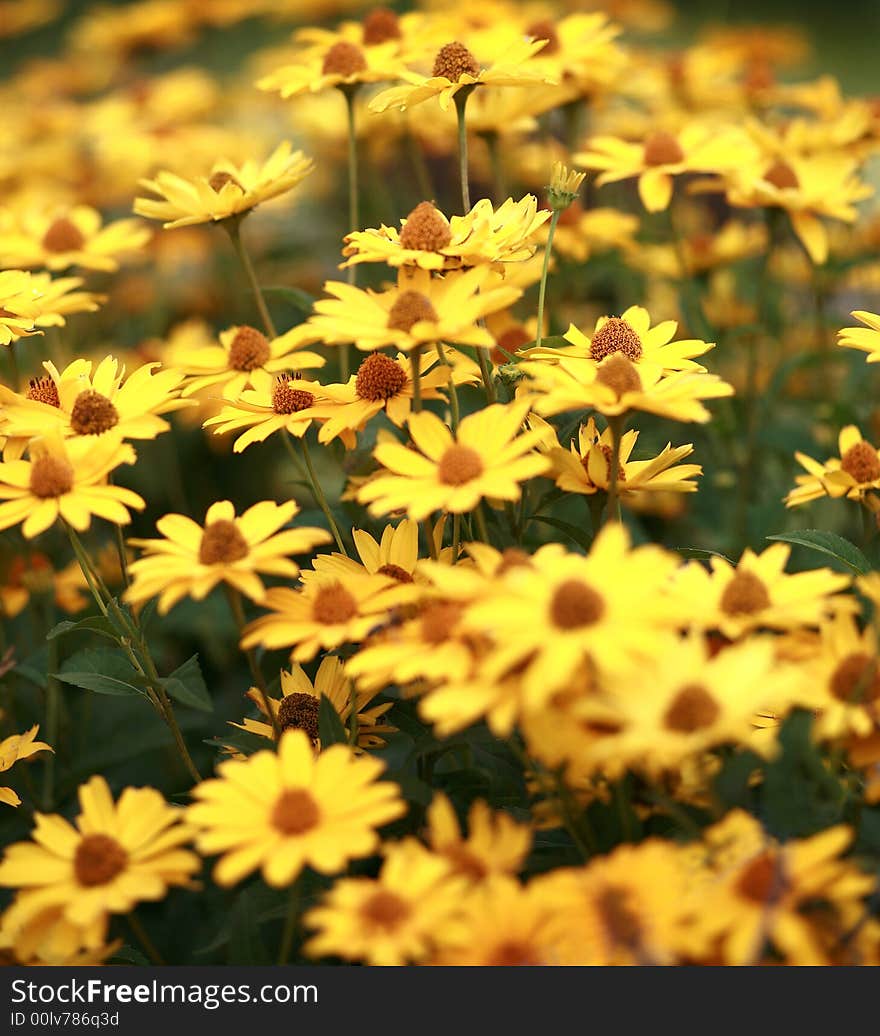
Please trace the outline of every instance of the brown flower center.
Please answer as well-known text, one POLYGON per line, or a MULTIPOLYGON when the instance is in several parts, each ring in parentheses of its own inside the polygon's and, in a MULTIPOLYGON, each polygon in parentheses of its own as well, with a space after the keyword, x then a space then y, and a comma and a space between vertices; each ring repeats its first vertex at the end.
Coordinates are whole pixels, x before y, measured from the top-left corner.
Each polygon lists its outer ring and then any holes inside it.
POLYGON ((410 915, 410 908, 408 903, 399 895, 389 890, 379 889, 363 902, 360 908, 361 916, 369 923, 378 928, 388 931, 392 931, 399 927, 410 915))
POLYGON ((58 253, 73 252, 79 250, 85 242, 85 237, 77 226, 69 219, 64 216, 55 220, 46 231, 42 240, 43 247, 49 252, 58 253))
POLYGON ((117 425, 119 420, 119 414, 111 400, 102 394, 93 390, 86 390, 77 397, 71 412, 70 421, 72 429, 79 435, 95 435, 104 433, 117 425))
POLYGON ((526 35, 536 40, 546 40, 548 44, 538 53, 543 56, 557 53, 560 49, 559 39, 553 22, 548 19, 544 19, 531 25, 526 31, 526 35))
POLYGON ((758 576, 747 570, 737 570, 723 592, 720 603, 721 610, 728 615, 750 615, 755 614, 769 607, 771 602, 766 586, 758 576))
POLYGON ((314 621, 326 625, 333 625, 345 623, 357 614, 357 602, 353 595, 339 583, 334 583, 323 586, 318 590, 314 600, 312 612, 314 621))
POLYGON ((841 459, 841 468, 859 483, 869 483, 880 479, 880 458, 876 449, 869 442, 861 441, 856 443, 845 452, 841 459))
POLYGON ((218 563, 232 563, 246 557, 249 552, 248 544, 236 524, 230 520, 221 519, 206 526, 202 535, 199 551, 199 561, 206 566, 218 563))
POLYGON ((664 723, 667 728, 674 731, 687 734, 710 726, 717 718, 721 711, 717 703, 702 685, 694 683, 682 687, 669 706, 664 716, 664 723))
POLYGON ((611 317, 595 332, 590 345, 590 356, 594 361, 598 362, 615 353, 621 353, 632 361, 638 360, 642 355, 643 351, 641 341, 638 334, 627 321, 621 318, 611 317))
POLYGON ((518 567, 528 567, 531 563, 531 558, 526 552, 517 548, 507 548, 502 552, 501 561, 495 574, 503 574, 512 569, 518 567))
POLYGON ((276 378, 272 393, 272 404, 274 412, 281 415, 291 414, 307 409, 314 404, 314 395, 310 392, 293 387, 292 380, 288 374, 282 374, 276 378))
POLYGON ((401 38, 401 32, 398 19, 395 12, 386 7, 378 7, 369 12, 363 20, 363 41, 365 45, 374 45, 401 38))
POLYGON ((880 699, 880 676, 877 659, 861 652, 848 654, 838 665, 830 678, 830 691, 836 699, 851 704, 872 703, 880 699))
POLYGON ((271 352, 268 340, 259 330, 247 325, 238 328, 229 348, 229 364, 232 369, 244 372, 249 372, 261 367, 269 360, 271 352))
POLYGON ((749 901, 759 904, 764 904, 778 900, 785 890, 786 884, 781 862, 773 853, 765 852, 749 863, 738 879, 736 885, 737 891, 749 901))
POLYGON ((644 163, 649 166, 674 165, 683 161, 685 156, 682 148, 674 136, 664 131, 656 131, 647 138, 644 145, 644 163))
MULTIPOLYGON (((606 465, 606 480, 610 483, 611 479, 613 456, 613 451, 610 446, 603 444, 599 444, 598 448, 604 457, 606 465)), ((626 481, 626 473, 623 464, 618 464, 618 472, 617 474, 618 482, 622 482, 626 481)), ((585 470, 589 476, 588 468, 589 460, 586 456, 582 461, 585 470)))
POLYGON ((57 386, 52 378, 48 376, 44 376, 38 379, 32 377, 29 381, 28 388, 26 392, 26 399, 38 401, 57 408, 60 408, 60 399, 57 386))
POLYGON ((208 184, 214 192, 218 193, 228 184, 232 184, 243 191, 244 189, 236 177, 230 173, 225 171, 216 171, 209 176, 208 184))
POLYGON ((776 161, 765 173, 763 179, 770 183, 779 189, 797 189, 799 186, 799 181, 796 173, 790 165, 782 161, 776 161))
POLYGON ((634 364, 624 354, 614 354, 602 363, 597 373, 596 381, 611 389, 619 401, 626 393, 642 391, 641 378, 634 364))
POLYGON ((451 638, 462 615, 462 606, 456 603, 436 601, 429 603, 423 607, 420 618, 421 636, 427 643, 435 645, 444 643, 451 638))
POLYGON ((550 603, 550 619, 556 627, 563 630, 579 629, 593 625, 601 619, 605 610, 605 604, 601 595, 590 586, 578 579, 569 579, 559 584, 554 593, 550 603))
POLYGON ((449 245, 452 237, 449 223, 432 202, 424 200, 410 212, 400 232, 399 240, 402 248, 430 252, 437 252, 449 245))
POLYGON ((360 398, 375 402, 386 400, 398 394, 407 383, 407 374, 401 366, 389 357, 381 353, 372 353, 359 366, 355 383, 356 393, 360 398))
POLYGON ((515 355, 520 348, 532 340, 531 336, 527 333, 523 327, 517 325, 508 329, 496 338, 496 346, 489 355, 493 363, 497 365, 502 365, 509 362, 509 356, 515 355))
POLYGON ((387 328, 400 330, 409 333, 415 324, 421 321, 437 322, 438 316, 430 300, 424 294, 409 290, 400 294, 389 311, 387 328))
POLYGON ((504 967, 523 966, 537 966, 544 963, 534 947, 524 941, 510 939, 503 941, 494 947, 486 963, 490 966, 504 967))
POLYGON ((468 74, 476 78, 480 71, 480 66, 473 54, 462 43, 455 41, 442 46, 436 57, 432 73, 433 77, 443 77, 454 83, 458 83, 462 74, 468 74))
POLYGON ((313 743, 318 741, 318 723, 319 699, 313 695, 303 692, 294 692, 284 697, 279 704, 277 716, 280 730, 293 729, 300 729, 304 731, 313 743))
POLYGON ((598 894, 594 903, 611 945, 634 950, 640 945, 642 934, 642 927, 637 914, 631 907, 627 890, 610 884, 598 894))
POLYGON ((75 852, 73 863, 74 874, 80 886, 91 887, 107 884, 125 869, 128 859, 128 855, 124 848, 112 837, 97 833, 85 835, 80 842, 75 852))
POLYGON ((71 491, 74 483, 74 470, 72 466, 66 459, 47 454, 36 459, 31 466, 29 485, 31 492, 39 498, 44 499, 59 497, 71 491))
POLYGON ((361 48, 347 41, 341 41, 334 44, 328 51, 324 58, 322 70, 324 75, 339 75, 347 78, 367 69, 367 63, 361 48))
POLYGON ((383 565, 377 570, 378 574, 384 575, 400 583, 408 584, 414 582, 412 575, 407 570, 400 566, 392 563, 388 563, 383 565))
POLYGON ((284 835, 302 835, 318 825, 320 818, 320 809, 309 791, 302 789, 289 789, 282 792, 271 813, 271 825, 284 835))
POLYGON ((456 842, 443 848, 442 853, 451 863, 456 872, 478 882, 488 875, 488 869, 484 861, 461 842, 456 842))
POLYGON ((479 453, 470 447, 458 444, 452 444, 444 453, 439 462, 438 469, 439 480, 445 485, 458 486, 463 485, 479 477, 484 471, 483 461, 479 453))

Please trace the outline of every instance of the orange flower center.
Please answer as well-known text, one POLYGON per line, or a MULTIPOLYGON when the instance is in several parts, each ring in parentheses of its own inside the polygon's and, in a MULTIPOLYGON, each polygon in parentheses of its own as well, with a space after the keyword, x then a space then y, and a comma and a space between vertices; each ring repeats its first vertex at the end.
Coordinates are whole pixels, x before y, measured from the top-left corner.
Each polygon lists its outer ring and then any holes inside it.
POLYGON ((92 390, 86 390, 77 397, 71 412, 70 421, 72 429, 79 435, 95 435, 104 433, 117 425, 119 420, 119 414, 111 400, 99 392, 92 390))
POLYGON ((230 173, 225 171, 216 171, 209 177, 208 184, 214 192, 219 193, 226 185, 231 183, 244 192, 244 189, 236 177, 230 173))
POLYGON ((538 53, 542 56, 557 53, 560 49, 559 39, 553 22, 549 19, 545 19, 532 24, 526 31, 526 35, 536 40, 546 40, 548 44, 538 53))
POLYGON ((550 619, 556 627, 563 630, 579 629, 593 625, 601 619, 605 611, 605 603, 601 595, 590 586, 578 579, 572 579, 562 582, 556 589, 550 603, 550 619))
POLYGON ((880 675, 877 659, 861 652, 849 654, 839 663, 830 679, 830 691, 836 699, 851 704, 872 703, 880 699, 880 675))
POLYGON ((594 333, 590 346, 590 355, 593 360, 598 362, 615 353, 621 353, 633 362, 642 357, 643 350, 640 338, 638 334, 627 321, 621 318, 611 317, 594 333))
POLYGON ((410 915, 410 906, 402 897, 395 893, 385 889, 379 889, 363 902, 360 908, 361 915, 367 922, 376 927, 388 931, 392 931, 399 927, 410 915))
POLYGON ((438 316, 430 300, 424 294, 409 290, 400 294, 389 311, 387 328, 400 330, 409 333, 414 325, 421 321, 437 322, 438 316))
POLYGON ((320 818, 320 810, 311 793, 303 789, 289 789, 282 792, 271 813, 271 825, 284 835, 302 835, 318 825, 320 818))
POLYGON ((291 414, 307 409, 314 404, 314 395, 310 392, 292 387, 292 380, 288 374, 282 374, 276 378, 272 394, 272 405, 275 413, 281 415, 291 414))
POLYGON ((431 602, 423 607, 420 618, 420 630, 422 638, 429 644, 437 645, 445 642, 451 638, 462 615, 462 606, 452 602, 431 602))
POLYGON ((72 466, 66 459, 49 455, 44 455, 36 459, 31 466, 29 485, 31 492, 40 499, 57 498, 71 491, 74 483, 74 470, 72 466))
POLYGON ((386 7, 378 7, 368 13, 363 21, 363 41, 365 45, 374 45, 401 38, 401 32, 397 16, 395 12, 386 7))
POLYGON ((85 237, 77 226, 69 219, 65 217, 57 218, 49 227, 42 238, 42 245, 47 251, 55 253, 76 252, 85 244, 85 237))
POLYGON ((284 697, 279 704, 277 716, 279 726, 282 730, 293 729, 299 729, 305 732, 313 743, 317 742, 319 736, 318 725, 319 699, 313 695, 305 692, 294 692, 284 697))
POLYGON ((649 166, 674 165, 682 162, 685 156, 682 148, 674 136, 664 131, 656 131, 647 138, 644 145, 644 163, 649 166))
POLYGON ((768 182, 781 190, 786 189, 797 189, 799 186, 799 181, 796 173, 790 165, 782 161, 776 161, 765 173, 763 178, 768 182))
POLYGON ((880 479, 880 458, 876 449, 869 442, 861 441, 856 443, 846 451, 841 459, 841 468, 855 479, 857 483, 870 483, 880 479))
POLYGON ((537 966, 544 963, 543 959, 538 955, 536 948, 524 941, 516 940, 505 940, 494 947, 486 962, 488 966, 508 967, 519 966, 537 966))
POLYGON ((271 352, 268 340, 261 332, 250 326, 246 325, 238 328, 229 348, 229 364, 232 369, 244 372, 250 372, 263 366, 270 358, 271 352))
POLYGON ((400 583, 408 584, 414 582, 412 575, 405 569, 398 565, 391 563, 387 563, 378 568, 377 573, 388 577, 400 583))
POLYGON ((84 836, 77 847, 73 862, 74 875, 81 886, 92 887, 109 883, 124 870, 128 861, 128 855, 124 848, 112 837, 98 833, 84 836))
POLYGON ((747 570, 738 570, 727 585, 722 595, 720 603, 721 610, 728 615, 750 615, 755 614, 769 607, 771 603, 768 591, 762 580, 755 574, 747 570))
POLYGON ((399 240, 402 248, 430 252, 436 252, 448 246, 451 241, 451 230, 448 222, 432 202, 424 200, 410 212, 400 232, 399 240))
POLYGON ((479 477, 484 471, 483 461, 479 453, 470 447, 458 444, 452 444, 444 453, 439 462, 438 469, 439 480, 445 485, 458 486, 463 485, 479 477))
POLYGON ((355 383, 356 394, 361 398, 373 402, 384 401, 398 394, 407 383, 407 374, 401 366, 389 357, 381 353, 373 353, 360 364, 355 383))
POLYGON ((497 365, 502 365, 509 362, 509 355, 515 355, 520 348, 532 340, 523 327, 517 325, 510 328, 496 338, 496 346, 489 355, 493 363, 497 365))
POLYGON ((765 852, 749 863, 737 881, 736 885, 737 891, 749 901, 759 904, 765 904, 779 899, 787 886, 780 861, 773 853, 765 852))
POLYGON ((38 401, 57 408, 60 408, 60 399, 57 386, 52 378, 48 376, 44 376, 38 379, 32 377, 29 381, 28 388, 26 392, 26 399, 38 401))
POLYGON ((642 388, 641 378, 634 364, 620 352, 609 357, 601 364, 597 373, 596 380, 614 392, 619 401, 627 393, 634 392, 640 392, 642 388))
POLYGON ((363 51, 356 45, 345 41, 341 41, 334 44, 328 51, 324 58, 322 72, 326 75, 339 75, 346 78, 366 70, 367 64, 363 51))
POLYGON ((611 944, 633 950, 637 948, 642 938, 642 925, 636 913, 629 902, 629 896, 626 890, 610 884, 600 892, 595 901, 596 908, 611 944))
POLYGON ((345 623, 357 614, 357 601, 349 591, 338 582, 321 587, 316 594, 313 605, 313 617, 316 622, 326 625, 335 625, 345 623))
POLYGON ((199 551, 199 561, 206 566, 218 563, 232 563, 246 557, 249 552, 248 544, 235 523, 229 520, 221 519, 206 526, 202 535, 199 551))
POLYGON ((695 683, 687 685, 680 690, 669 706, 664 716, 664 723, 667 728, 676 732, 686 734, 708 727, 716 720, 721 711, 717 703, 703 686, 695 683))
POLYGON ((456 84, 464 73, 475 77, 480 74, 480 66, 473 54, 461 42, 456 41, 443 45, 436 56, 432 73, 433 77, 443 77, 456 84))
POLYGON ((526 552, 517 548, 506 548, 502 553, 501 561, 495 574, 503 574, 513 568, 520 567, 528 567, 531 563, 531 558, 526 552))

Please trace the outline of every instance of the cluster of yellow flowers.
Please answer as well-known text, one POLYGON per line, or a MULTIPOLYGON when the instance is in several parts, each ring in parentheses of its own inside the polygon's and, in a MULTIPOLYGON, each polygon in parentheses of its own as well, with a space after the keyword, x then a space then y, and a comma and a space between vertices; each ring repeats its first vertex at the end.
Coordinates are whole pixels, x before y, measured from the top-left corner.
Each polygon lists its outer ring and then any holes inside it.
MULTIPOLYGON (((880 964, 876 828, 880 788, 880 573, 873 571, 880 509, 880 452, 858 429, 878 417, 837 372, 859 350, 880 360, 880 315, 859 309, 831 348, 832 306, 878 293, 880 213, 870 211, 870 164, 880 151, 880 107, 843 94, 832 77, 793 83, 779 75, 806 53, 799 34, 769 28, 710 32, 681 54, 627 41, 627 30, 661 31, 672 13, 658 0, 592 4, 432 1, 401 13, 356 2, 140 2, 76 19, 60 56, 23 64, 0 88, 10 120, 0 147, 0 334, 8 375, 0 387, 0 614, 9 627, 29 610, 50 647, 36 669, 15 647, 0 657, 4 702, 0 773, 37 754, 44 769, 31 838, 5 848, 0 885, 15 892, 0 919, 0 948, 18 963, 103 963, 120 950, 116 921, 143 902, 243 887, 295 888, 278 955, 376 964, 880 964), (101 773, 63 789, 64 713, 93 693, 139 695, 166 727, 187 776, 173 806, 155 786, 112 789, 101 773), (220 718, 209 778, 178 708, 212 702, 195 659, 165 675, 153 628, 223 588, 241 659, 232 676, 248 705, 220 718), (184 51, 199 35, 264 14, 353 19, 296 30, 292 41, 256 52, 228 85, 196 65, 151 73, 150 54, 184 51), (864 516, 863 550, 831 531, 778 532, 786 512, 759 487, 773 457, 793 507, 847 497, 864 516), (222 468, 203 508, 151 500, 150 468, 181 480, 180 462, 150 448, 187 435, 222 468), (57 615, 94 608, 75 628, 114 641, 114 648, 59 660, 57 615), (286 475, 245 490, 247 449, 286 475), (839 439, 839 455, 821 463, 792 445, 783 398, 803 447, 839 439), (818 801, 776 807, 801 766, 818 801), (790 566, 792 543, 835 557, 835 567, 790 566), (336 213, 339 169, 347 171, 348 214, 336 213), (701 521, 687 509, 708 466, 701 521), (670 422, 694 428, 693 443, 667 437, 670 422), (813 297, 817 318, 805 329, 801 312, 813 297), (122 532, 136 519, 150 538, 122 532)), ((24 32, 58 13, 52 2, 12 5, 0 32, 24 32)), ((0 787, 0 803, 20 806, 18 792, 0 787)))

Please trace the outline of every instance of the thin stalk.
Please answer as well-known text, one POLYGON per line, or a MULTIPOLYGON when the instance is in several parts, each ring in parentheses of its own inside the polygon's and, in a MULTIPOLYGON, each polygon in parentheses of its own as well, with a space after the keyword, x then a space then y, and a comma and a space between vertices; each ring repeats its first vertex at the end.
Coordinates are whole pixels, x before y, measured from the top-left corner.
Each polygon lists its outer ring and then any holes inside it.
POLYGON ((554 209, 549 225, 547 242, 545 248, 539 292, 536 338, 536 345, 540 346, 543 338, 544 316, 546 289, 553 240, 561 212, 554 209))
POLYGON ((435 197, 435 191, 428 166, 417 139, 412 133, 408 132, 406 138, 407 150, 411 160, 421 200, 427 200, 435 197))
POLYGON ((492 378, 492 374, 490 365, 486 350, 477 347, 477 355, 482 378, 488 401, 491 405, 497 401, 497 396, 494 384, 492 378))
POLYGON ((485 515, 483 509, 482 501, 479 501, 474 511, 475 518, 480 538, 486 545, 491 545, 491 541, 489 535, 485 515))
POLYGON ((862 515, 863 546, 867 548, 871 543, 878 528, 877 516, 867 507, 863 505, 861 509, 862 515))
POLYGON ((461 514, 456 512, 453 516, 453 525, 452 562, 455 563, 458 559, 460 551, 461 531, 461 514))
MULTIPOLYGON (((304 436, 299 441, 308 481, 314 498, 327 519, 332 533, 338 548, 341 553, 348 556, 341 534, 320 484, 312 462, 308 446, 304 436)), ((285 443, 291 453, 295 457, 290 435, 284 437, 285 443)))
POLYGON ((127 915, 127 921, 135 937, 144 950, 146 955, 154 965, 161 966, 165 965, 165 961, 134 912, 127 915))
MULTIPOLYGON (((260 693, 266 713, 271 725, 276 743, 280 738, 281 732, 277 717, 271 706, 268 696, 266 682, 253 648, 242 649, 248 662, 252 677, 260 693)), ((238 629, 240 639, 246 624, 241 594, 237 588, 224 583, 224 587, 234 621, 238 629)))
POLYGON ((241 217, 233 217, 222 221, 244 271, 256 303, 263 325, 270 339, 276 339, 277 332, 255 273, 251 259, 242 241, 240 227, 241 217))
MULTIPOLYGON (((349 218, 349 232, 354 232, 360 229, 359 203, 359 165, 357 141, 356 112, 355 102, 358 89, 358 84, 341 87, 346 102, 347 116, 348 161, 348 180, 349 196, 348 200, 349 218)), ((340 347, 340 360, 341 382, 348 381, 350 373, 349 345, 345 344, 340 347)), ((357 282, 357 263, 347 267, 347 282, 354 286, 357 282)))
POLYGON ((468 164, 468 146, 466 122, 466 111, 467 101, 473 89, 473 86, 461 89, 455 96, 455 101, 458 123, 458 143, 460 179, 463 210, 463 214, 467 214, 471 209, 468 164))
POLYGON ((422 528, 425 536, 430 557, 434 561, 438 561, 438 552, 430 520, 431 519, 427 518, 422 521, 422 528))
POLYGON ((453 432, 457 431, 460 419, 460 409, 456 386, 454 380, 454 371, 445 354, 442 345, 438 342, 436 345, 436 351, 441 362, 446 366, 448 379, 447 385, 449 393, 451 412, 451 422, 453 432))
POLYGON ((606 516, 605 523, 622 522, 618 489, 621 446, 622 436, 625 424, 625 415, 616 415, 608 418, 608 423, 612 433, 612 453, 606 516))
MULTIPOLYGON (((44 736, 50 746, 57 750, 59 739, 59 727, 61 704, 61 692, 59 682, 54 675, 58 667, 58 640, 54 638, 47 642, 48 655, 46 693, 45 697, 46 715, 44 736)), ((44 812, 51 812, 54 803, 55 762, 56 756, 55 751, 46 754, 43 775, 42 801, 44 812)), ((54 603, 50 596, 46 602, 46 610, 47 630, 54 626, 54 603)))
POLYGON ((503 158, 500 145, 500 134, 494 131, 485 134, 485 138, 489 151, 493 182, 493 200, 496 207, 502 204, 508 193, 503 158))
POLYGON ((421 379, 421 366, 422 346, 416 346, 410 351, 411 377, 413 388, 413 395, 412 410, 415 414, 421 412, 422 408, 421 379))
POLYGON ((7 352, 10 360, 11 378, 12 387, 17 391, 21 391, 21 376, 16 349, 17 345, 17 339, 14 339, 9 345, 7 352))

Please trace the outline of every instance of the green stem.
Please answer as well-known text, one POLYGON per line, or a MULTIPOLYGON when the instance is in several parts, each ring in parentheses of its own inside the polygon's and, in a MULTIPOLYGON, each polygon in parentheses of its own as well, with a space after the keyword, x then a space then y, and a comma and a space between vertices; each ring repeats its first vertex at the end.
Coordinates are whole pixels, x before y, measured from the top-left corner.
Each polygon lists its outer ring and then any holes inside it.
POLYGON ((877 516, 867 507, 863 504, 861 508, 862 514, 863 545, 865 548, 869 547, 878 527, 877 516))
MULTIPOLYGON (((299 440, 303 459, 306 468, 307 476, 314 499, 326 517, 339 551, 347 557, 348 553, 338 527, 316 474, 305 437, 304 436, 299 440)), ((284 438, 288 448, 292 450, 291 436, 284 438)))
POLYGON ((415 414, 421 412, 422 408, 421 379, 421 364, 422 346, 416 346, 410 351, 411 373, 411 377, 413 388, 413 395, 412 410, 415 414))
POLYGON ((471 209, 468 162, 468 146, 466 122, 466 108, 468 99, 474 87, 466 86, 455 94, 455 101, 458 123, 458 139, 459 167, 463 210, 463 214, 467 214, 471 209))
MULTIPOLYGON (((356 112, 356 100, 359 84, 340 87, 346 100, 347 118, 348 161, 348 186, 349 190, 348 207, 349 232, 357 232, 360 228, 359 203, 359 165, 357 141, 356 112)), ((346 383, 350 374, 349 344, 343 344, 340 348, 340 361, 341 381, 346 383)), ((356 263, 347 268, 348 283, 354 286, 357 282, 358 268, 356 263)))
POLYGON ((435 197, 435 191, 428 166, 417 139, 412 133, 408 132, 406 136, 407 149, 412 163, 421 200, 428 200, 435 197))
POLYGON ((496 402, 497 396, 492 378, 492 373, 486 351, 478 346, 476 350, 482 378, 486 393, 488 402, 492 404, 496 402))
POLYGON ((230 217, 222 222, 224 226, 244 271, 255 300, 264 327, 270 339, 276 339, 277 333, 255 273, 251 259, 242 241, 240 225, 242 217, 230 217))
POLYGON ((482 541, 488 545, 492 545, 489 535, 485 515, 483 509, 482 501, 480 501, 474 511, 475 518, 479 534, 482 541))
POLYGON ((146 955, 154 965, 161 966, 165 965, 165 961, 134 912, 127 915, 127 921, 135 937, 145 951, 146 955))
POLYGON ((455 385, 453 368, 445 354, 442 345, 438 342, 436 345, 436 351, 441 362, 446 366, 448 379, 447 384, 450 401, 452 431, 457 431, 460 419, 460 409, 456 385, 455 385))
POLYGON ((433 530, 430 518, 427 518, 422 521, 422 527, 430 557, 434 561, 438 561, 438 553, 433 534, 433 530))
POLYGON ((13 387, 17 392, 21 390, 21 376, 16 349, 18 340, 14 339, 10 344, 7 351, 9 356, 11 375, 11 382, 13 387))
POLYGON ((500 134, 494 131, 485 134, 485 138, 489 151, 493 182, 493 200, 496 207, 502 204, 507 196, 507 185, 504 164, 500 144, 500 134))
POLYGON ((608 423, 612 433, 612 450, 606 518, 605 522, 622 522, 618 489, 621 443, 626 420, 625 415, 615 415, 608 418, 608 423))
POLYGON ((289 897, 288 906, 278 953, 277 965, 285 965, 288 961, 292 950, 294 938, 298 927, 300 899, 300 882, 297 878, 291 887, 289 897))
MULTIPOLYGON (((54 638, 47 641, 48 656, 47 661, 47 678, 45 702, 46 708, 46 715, 44 736, 48 743, 55 751, 46 753, 43 777, 42 801, 44 812, 50 812, 54 804, 55 762, 57 748, 59 741, 59 727, 61 703, 61 692, 59 682, 54 675, 58 667, 58 640, 54 638)), ((50 595, 46 601, 46 618, 47 630, 54 626, 54 603, 50 595)))
POLYGON ((453 541, 452 546, 453 550, 452 557, 452 562, 455 563, 458 559, 460 550, 461 530, 461 514, 456 512, 453 516, 453 541))
POLYGON ((543 338, 544 316, 546 289, 553 240, 561 212, 554 209, 550 222, 547 241, 544 254, 538 304, 536 339, 536 345, 540 346, 543 338))
MULTIPOLYGON (((276 743, 280 738, 281 732, 277 717, 271 706, 268 696, 266 682, 253 648, 242 650, 246 657, 253 678, 262 698, 267 717, 271 725, 276 743)), ((224 587, 234 621, 238 629, 240 640, 246 624, 241 594, 237 588, 224 583, 224 587)))

